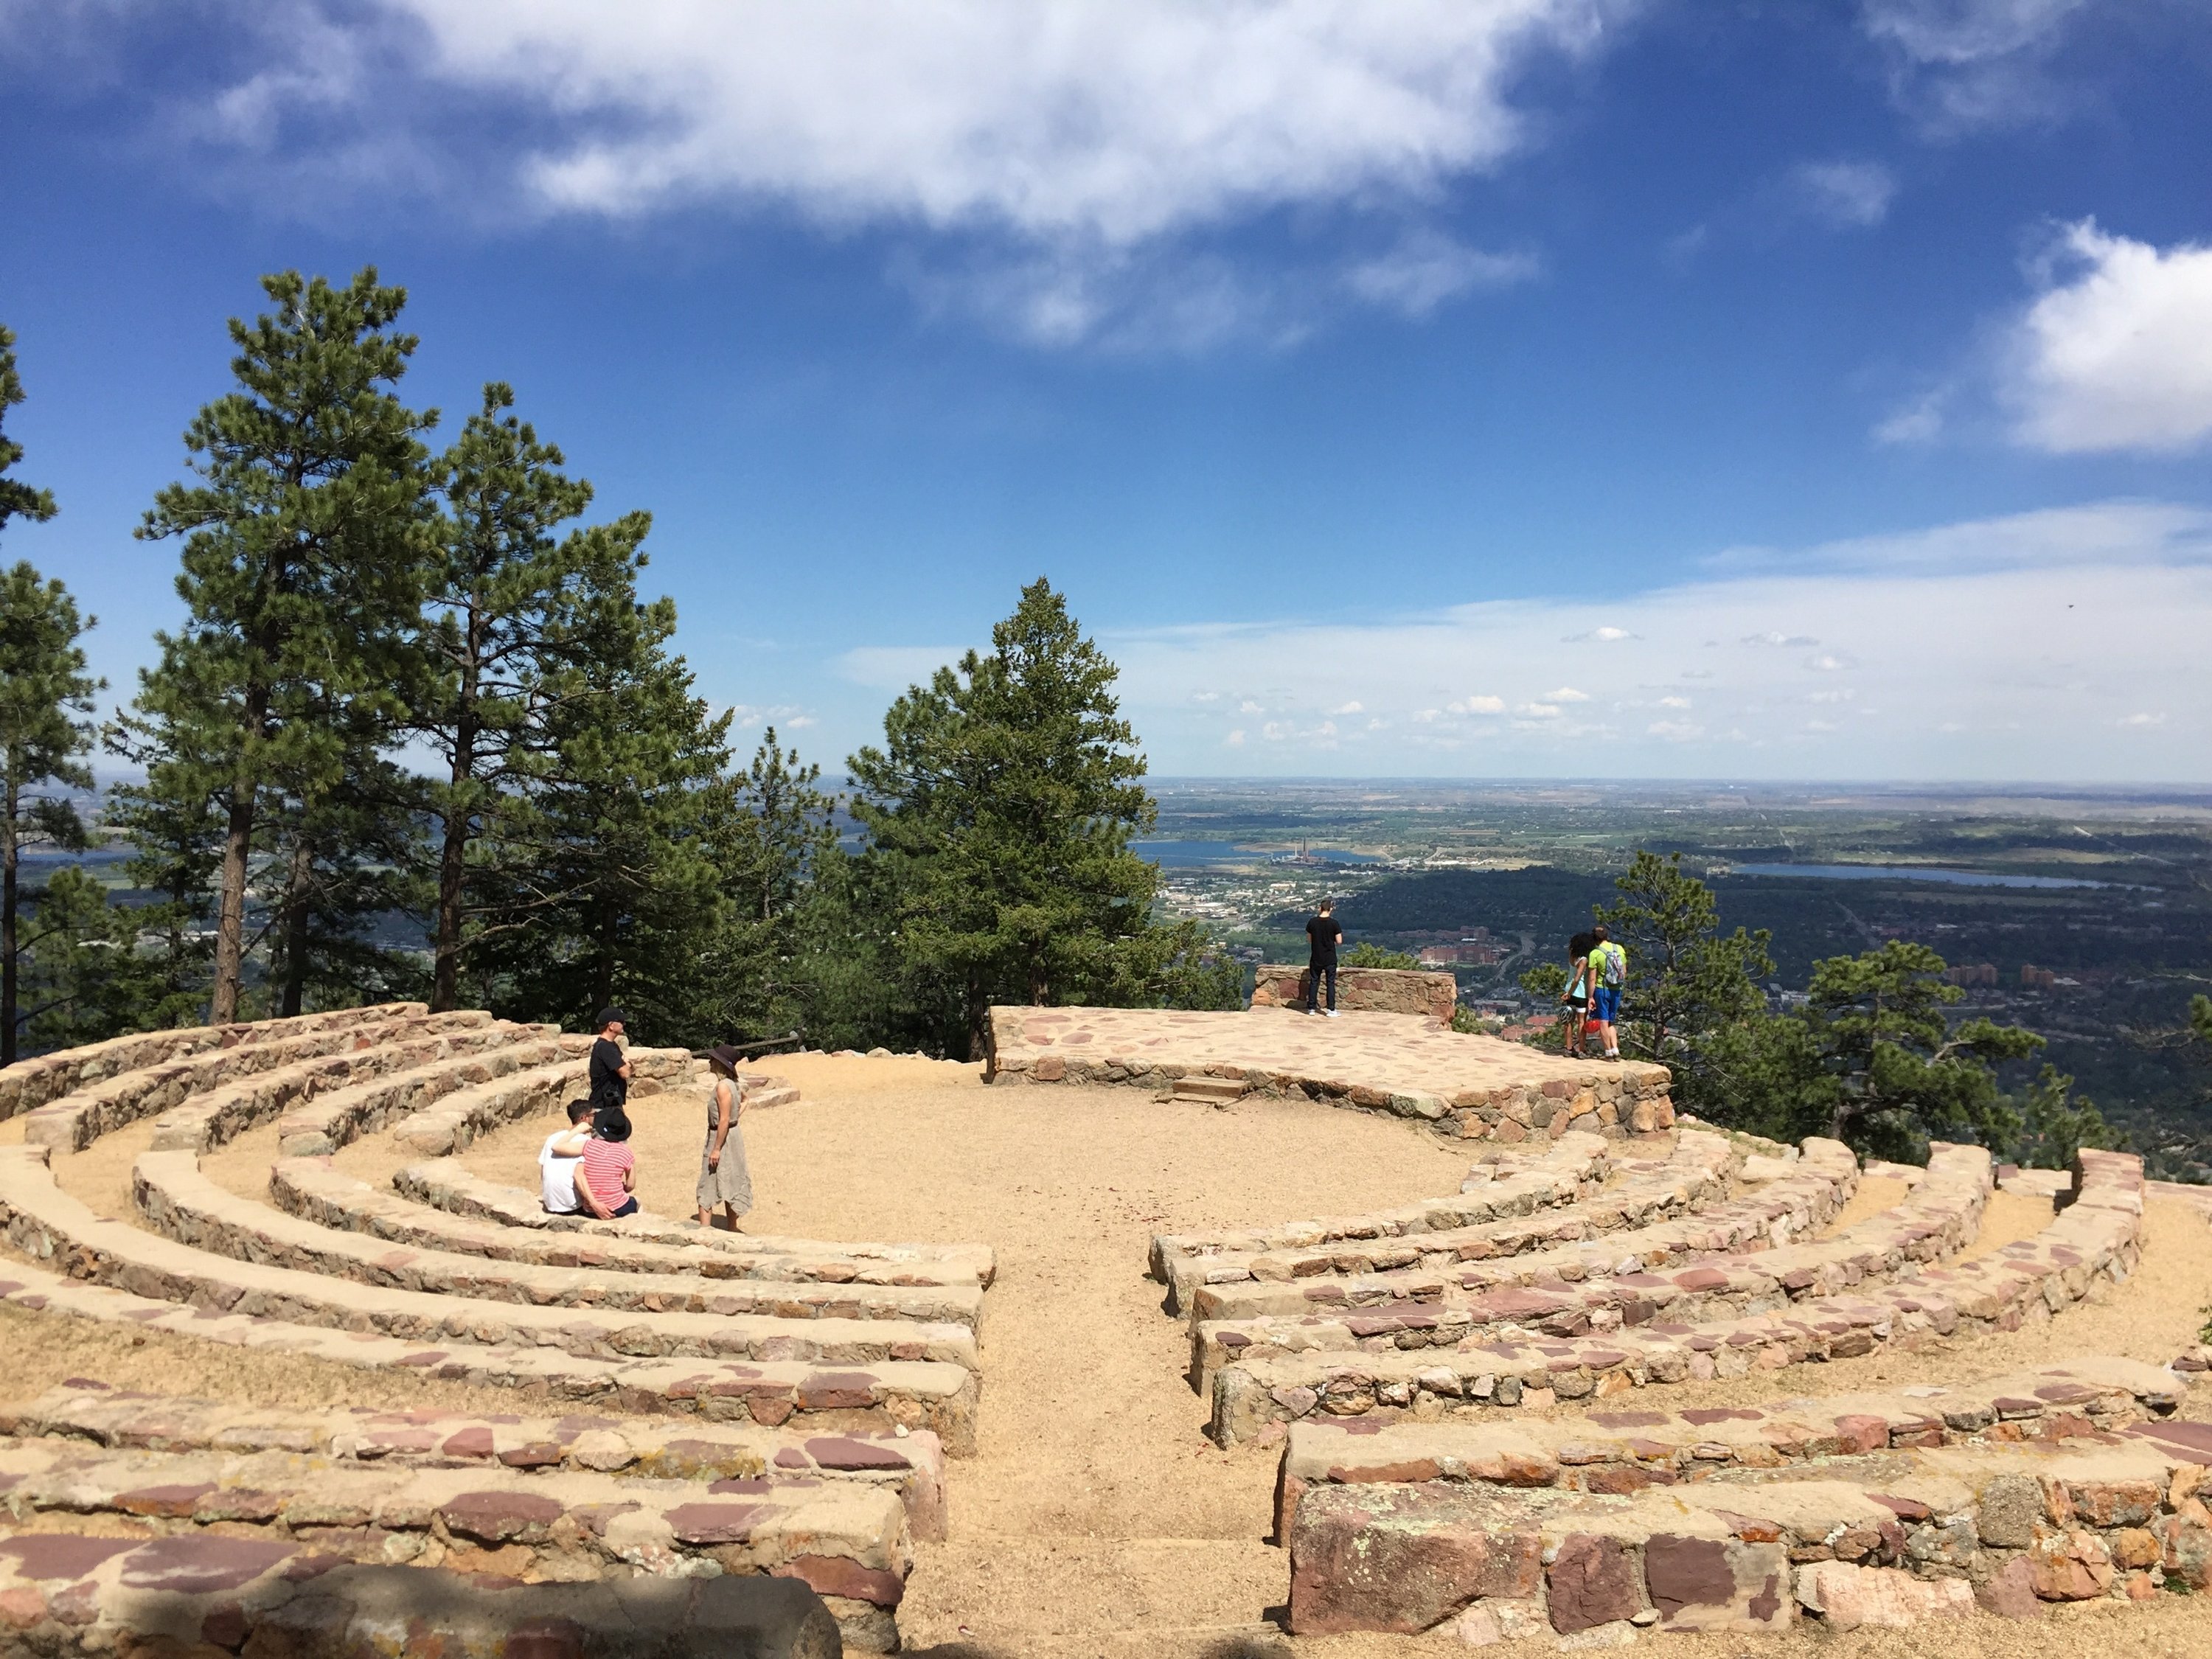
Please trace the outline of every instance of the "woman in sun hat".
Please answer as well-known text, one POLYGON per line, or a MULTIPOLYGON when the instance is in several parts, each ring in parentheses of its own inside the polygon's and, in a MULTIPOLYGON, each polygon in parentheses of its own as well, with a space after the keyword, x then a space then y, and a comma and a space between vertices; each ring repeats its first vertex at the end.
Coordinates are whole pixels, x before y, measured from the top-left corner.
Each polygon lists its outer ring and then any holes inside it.
POLYGON ((696 1190, 697 1219, 702 1227, 713 1225, 711 1212, 718 1206, 723 1210, 728 1231, 737 1231, 739 1218, 753 1207, 753 1193, 738 1121, 744 1108, 736 1068, 741 1054, 733 1045, 720 1045, 702 1053, 715 1075, 708 1110, 706 1135, 696 1190))

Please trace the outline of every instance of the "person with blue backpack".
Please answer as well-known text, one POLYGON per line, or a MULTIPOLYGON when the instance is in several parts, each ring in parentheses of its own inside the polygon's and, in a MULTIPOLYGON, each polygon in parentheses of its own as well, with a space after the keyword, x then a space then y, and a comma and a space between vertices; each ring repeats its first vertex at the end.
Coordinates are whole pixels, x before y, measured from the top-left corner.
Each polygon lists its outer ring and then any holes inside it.
POLYGON ((1607 927, 1600 923, 1592 929, 1596 942, 1589 954, 1588 963, 1591 1004, 1588 1032, 1602 1042, 1602 1056, 1615 1061, 1620 1058, 1615 1024, 1628 969, 1625 948, 1608 939, 1607 927))

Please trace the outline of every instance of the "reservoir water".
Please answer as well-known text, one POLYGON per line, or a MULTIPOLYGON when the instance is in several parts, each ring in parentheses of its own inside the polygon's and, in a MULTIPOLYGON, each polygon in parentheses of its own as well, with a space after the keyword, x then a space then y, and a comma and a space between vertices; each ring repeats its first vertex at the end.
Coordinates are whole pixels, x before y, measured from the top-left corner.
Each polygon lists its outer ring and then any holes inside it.
POLYGON ((1982 872, 1915 866, 1893 866, 1847 864, 1746 864, 1729 866, 1729 873, 1740 876, 1797 877, 1850 880, 1888 879, 1933 882, 1962 885, 2037 889, 2100 888, 2112 884, 2092 880, 1982 872))

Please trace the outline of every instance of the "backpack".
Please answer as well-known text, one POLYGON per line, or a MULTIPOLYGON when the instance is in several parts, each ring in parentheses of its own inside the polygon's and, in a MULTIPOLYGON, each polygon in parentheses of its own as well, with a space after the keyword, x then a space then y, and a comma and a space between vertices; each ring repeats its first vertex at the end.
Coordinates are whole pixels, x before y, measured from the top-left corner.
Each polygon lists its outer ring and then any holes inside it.
POLYGON ((1600 982, 1608 988, 1620 988, 1625 985, 1626 965, 1626 951, 1620 945, 1611 941, 1605 941, 1597 945, 1592 953, 1599 963, 1598 975, 1600 982))

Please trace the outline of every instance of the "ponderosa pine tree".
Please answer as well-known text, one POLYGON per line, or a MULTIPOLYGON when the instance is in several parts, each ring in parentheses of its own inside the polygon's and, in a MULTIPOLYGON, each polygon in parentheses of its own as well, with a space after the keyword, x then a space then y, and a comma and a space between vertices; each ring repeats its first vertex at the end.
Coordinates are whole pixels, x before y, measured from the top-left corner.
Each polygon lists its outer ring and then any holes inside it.
POLYGON ((14 349, 17 337, 4 325, 0 325, 0 532, 13 517, 41 523, 54 517, 58 508, 51 493, 5 476, 24 454, 22 447, 8 437, 3 428, 8 409, 26 401, 14 349))
POLYGON ((811 910, 819 897, 817 878, 836 851, 835 799, 819 787, 819 765, 802 763, 798 750, 782 748, 775 727, 768 726, 750 764, 714 793, 708 837, 727 908, 706 977, 714 994, 701 1012, 727 1034, 744 1030, 783 1031, 809 1022, 823 997, 816 974, 825 964, 810 951, 811 910))
POLYGON ((90 790, 94 778, 82 759, 93 744, 92 698, 106 684, 89 675, 79 640, 94 621, 81 617, 73 599, 59 580, 44 580, 30 564, 21 562, 0 574, 0 1066, 15 1060, 20 1031, 19 982, 24 945, 18 937, 20 856, 25 846, 43 843, 81 850, 87 843, 86 830, 74 805, 58 789, 90 790))
POLYGON ((849 760, 854 811, 870 838, 866 853, 894 908, 888 931, 914 1006, 944 1010, 933 1042, 972 1059, 985 1054, 991 1003, 1091 1002, 1121 1006, 1224 998, 1227 980, 1194 924, 1159 924, 1152 915, 1161 874, 1128 844, 1156 822, 1156 807, 1141 781, 1146 765, 1112 692, 1118 670, 1080 630, 1060 595, 1042 578, 1024 588, 1015 612, 994 627, 990 653, 972 652, 896 700, 885 716, 885 745, 864 748, 849 760))
MULTIPOLYGON (((709 834, 714 795, 728 763, 727 714, 714 716, 694 693, 689 665, 665 648, 677 620, 672 600, 640 605, 627 580, 595 590, 577 616, 573 663, 554 677, 548 754, 532 768, 524 798, 489 824, 483 861, 488 918, 472 956, 491 1006, 516 1017, 583 1024, 610 1001, 626 1007, 642 1041, 696 1044, 714 1040, 710 1018, 702 1014, 699 969, 720 927, 725 905, 709 834)), ((627 549, 622 567, 634 572, 650 517, 635 513, 598 531, 627 549)))
POLYGON ((632 557, 645 531, 642 520, 559 533, 592 501, 592 485, 562 473, 563 454, 513 414, 514 392, 495 382, 436 468, 444 508, 428 603, 427 641, 434 677, 414 717, 415 729, 440 753, 442 774, 432 790, 439 839, 431 1007, 458 1006, 465 957, 477 930, 502 924, 489 910, 501 881, 473 867, 482 849, 514 844, 487 828, 501 812, 516 811, 550 750, 564 694, 589 695, 585 679, 571 673, 592 636, 581 619, 601 591, 632 591, 632 557))
MULTIPOLYGON (((177 742, 178 762, 205 771, 179 787, 220 796, 225 821, 217 896, 210 1018, 220 1024, 238 1018, 247 943, 247 896, 268 801, 290 799, 301 823, 311 823, 365 751, 363 733, 394 725, 419 674, 416 642, 430 520, 422 434, 436 417, 407 409, 392 392, 417 342, 392 330, 406 296, 366 269, 343 288, 289 271, 262 281, 274 311, 230 325, 238 389, 205 405, 185 434, 194 482, 163 489, 137 532, 143 539, 183 538, 179 591, 189 614, 181 631, 158 635, 160 663, 143 674, 136 712, 147 730, 167 732, 177 742)), ((309 898, 303 885, 287 884, 282 902, 297 907, 309 898)))
POLYGON ((181 754, 173 732, 153 728, 127 714, 109 725, 104 738, 109 751, 144 769, 143 781, 109 786, 103 802, 104 825, 126 840, 132 849, 125 866, 134 889, 159 896, 133 909, 140 952, 149 937, 156 942, 137 1013, 139 1027, 146 1029, 198 1024, 205 1018, 211 949, 206 933, 224 838, 224 813, 215 769, 181 754))
POLYGON ((1683 871, 1679 852, 1663 858, 1641 849, 1615 884, 1622 896, 1619 903, 1597 908, 1595 917, 1627 951, 1630 969, 1619 1028, 1624 1053, 1668 1065, 1674 1075, 1674 1100, 1683 1109, 1707 1115, 1723 1092, 1716 1069, 1733 1049, 1719 1038, 1734 1026, 1767 1017, 1763 981, 1774 972, 1769 931, 1720 933, 1718 906, 1711 888, 1683 871))

